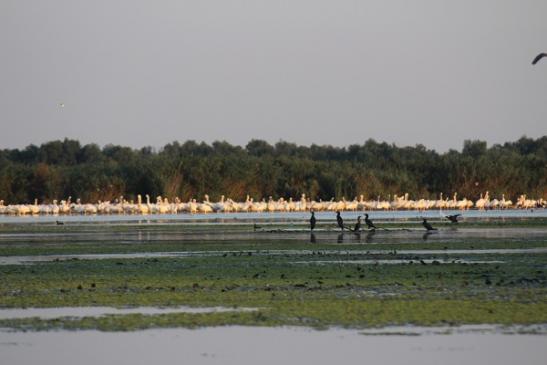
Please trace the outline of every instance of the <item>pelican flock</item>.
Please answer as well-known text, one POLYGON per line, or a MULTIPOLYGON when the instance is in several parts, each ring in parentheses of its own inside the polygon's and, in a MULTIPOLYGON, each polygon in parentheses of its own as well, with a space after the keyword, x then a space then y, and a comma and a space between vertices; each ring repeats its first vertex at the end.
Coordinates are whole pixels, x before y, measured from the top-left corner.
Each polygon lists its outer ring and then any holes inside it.
POLYGON ((3 200, 0 200, 0 214, 9 215, 61 215, 78 214, 82 215, 109 214, 143 215, 152 214, 171 214, 186 213, 193 214, 245 212, 259 213, 278 212, 329 211, 334 212, 338 211, 391 210, 413 210, 422 211, 435 209, 458 210, 524 209, 547 208, 547 200, 542 199, 530 199, 525 195, 520 195, 515 203, 506 199, 504 194, 500 199, 491 199, 488 191, 475 201, 465 198, 459 200, 456 192, 452 198, 444 198, 441 193, 438 199, 423 199, 413 200, 409 198, 409 194, 395 195, 387 199, 365 200, 363 195, 350 201, 343 198, 339 200, 332 199, 328 201, 316 200, 311 200, 304 194, 297 200, 271 197, 257 201, 248 195, 244 202, 237 202, 223 195, 218 202, 212 202, 207 194, 201 202, 193 198, 186 202, 182 201, 177 197, 172 200, 158 195, 153 203, 149 195, 145 195, 145 201, 139 193, 136 201, 126 199, 122 196, 113 201, 99 201, 95 203, 82 203, 79 198, 73 202, 71 196, 64 200, 53 200, 49 203, 43 203, 39 204, 37 199, 31 204, 13 204, 5 205, 3 200))

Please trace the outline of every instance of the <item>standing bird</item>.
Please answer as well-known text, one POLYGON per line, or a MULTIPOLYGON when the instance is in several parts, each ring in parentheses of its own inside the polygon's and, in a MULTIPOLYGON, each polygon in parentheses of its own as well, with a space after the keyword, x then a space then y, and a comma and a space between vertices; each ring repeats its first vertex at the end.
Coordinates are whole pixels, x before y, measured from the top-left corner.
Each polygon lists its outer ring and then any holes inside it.
POLYGON ((547 57, 547 53, 541 53, 537 55, 532 62, 532 65, 534 65, 540 60, 544 57, 547 57))
POLYGON ((432 227, 431 224, 430 225, 424 217, 423 220, 422 224, 427 231, 433 231, 438 229, 432 227))
POLYGON ((353 232, 360 232, 361 230, 361 216, 358 216, 357 219, 357 221, 354 227, 353 232))
POLYGON ((378 228, 373 224, 372 220, 369 219, 369 215, 367 214, 365 214, 365 222, 367 226, 369 229, 373 229, 374 230, 378 228))
POLYGON ((342 232, 344 229, 343 220, 340 214, 340 211, 338 211, 336 212, 337 216, 336 214, 337 224, 339 228, 341 228, 342 232))
POLYGON ((313 231, 316 225, 316 219, 314 215, 314 211, 311 211, 311 216, 309 220, 310 226, 310 230, 313 231))
POLYGON ((452 222, 453 223, 458 223, 458 217, 462 215, 460 214, 456 214, 452 215, 445 216, 445 218, 446 218, 452 222))

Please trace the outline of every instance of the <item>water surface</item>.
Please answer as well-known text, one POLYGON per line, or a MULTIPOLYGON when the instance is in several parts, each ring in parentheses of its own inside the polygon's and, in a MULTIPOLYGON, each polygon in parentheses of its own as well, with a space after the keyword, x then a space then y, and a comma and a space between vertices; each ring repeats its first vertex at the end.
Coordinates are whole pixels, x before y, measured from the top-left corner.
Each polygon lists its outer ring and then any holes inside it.
POLYGON ((133 365, 166 363, 197 364, 266 364, 312 364, 316 365, 341 363, 348 364, 413 364, 428 365, 449 364, 543 365, 547 356, 547 337, 540 335, 509 335, 483 328, 476 331, 436 331, 418 328, 396 329, 386 336, 386 330, 372 331, 333 329, 318 331, 303 328, 215 327, 192 330, 186 329, 158 329, 130 332, 108 333, 95 331, 15 332, 0 331, 0 349, 3 363, 13 365, 26 364, 81 364, 129 364, 133 365))

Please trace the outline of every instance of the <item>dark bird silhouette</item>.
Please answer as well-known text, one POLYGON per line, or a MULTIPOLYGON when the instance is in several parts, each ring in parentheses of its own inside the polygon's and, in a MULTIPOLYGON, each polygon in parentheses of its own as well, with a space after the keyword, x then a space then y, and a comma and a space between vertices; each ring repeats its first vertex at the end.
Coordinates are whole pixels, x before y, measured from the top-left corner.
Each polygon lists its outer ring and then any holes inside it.
POLYGON ((361 216, 358 216, 357 219, 357 221, 354 227, 353 232, 360 232, 361 228, 361 216))
POLYGON ((458 217, 462 215, 460 214, 456 214, 452 215, 445 216, 445 218, 446 218, 452 222, 453 223, 458 223, 458 217))
POLYGON ((56 223, 56 225, 64 225, 64 222, 60 221, 57 220, 56 223))
POLYGON ((336 212, 337 216, 336 214, 337 224, 339 228, 341 228, 342 232, 344 229, 343 220, 341 216, 339 211, 336 212))
POLYGON ((547 57, 547 53, 541 53, 537 55, 532 62, 532 65, 534 65, 540 60, 544 57, 547 57))
POLYGON ((377 227, 373 224, 372 220, 369 219, 369 215, 367 214, 365 214, 365 222, 368 228, 371 229, 377 229, 377 227))
POLYGON ((438 229, 432 227, 431 224, 430 225, 424 217, 423 220, 422 224, 427 231, 433 231, 438 229))
POLYGON ((311 211, 311 216, 309 221, 310 225, 310 229, 313 230, 314 230, 314 229, 316 225, 316 219, 314 215, 314 213, 315 212, 311 211))

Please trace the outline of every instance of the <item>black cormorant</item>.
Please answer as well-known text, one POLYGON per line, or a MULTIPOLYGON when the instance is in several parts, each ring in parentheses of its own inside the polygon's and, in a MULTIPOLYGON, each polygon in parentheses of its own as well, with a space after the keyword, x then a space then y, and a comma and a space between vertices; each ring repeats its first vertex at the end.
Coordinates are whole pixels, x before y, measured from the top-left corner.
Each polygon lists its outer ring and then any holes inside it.
POLYGON ((369 215, 367 214, 365 214, 365 222, 368 228, 371 229, 377 229, 377 227, 373 224, 372 220, 369 219, 369 215))
POLYGON ((424 217, 423 220, 422 224, 427 230, 428 231, 433 231, 438 229, 432 227, 431 224, 430 225, 424 217))
POLYGON ((342 232, 344 229, 343 220, 340 214, 340 211, 338 211, 336 212, 337 216, 336 214, 337 224, 339 228, 341 228, 342 232))
POLYGON ((309 221, 310 225, 310 229, 313 230, 314 230, 314 229, 316 225, 316 219, 314 215, 314 213, 315 212, 311 211, 311 216, 309 221))
POLYGON ((453 223, 458 223, 458 217, 462 215, 460 214, 456 214, 452 215, 445 216, 445 218, 446 218, 452 222, 453 223))
POLYGON ((360 232, 361 228, 361 216, 358 216, 357 219, 357 221, 354 227, 354 232, 360 232))

